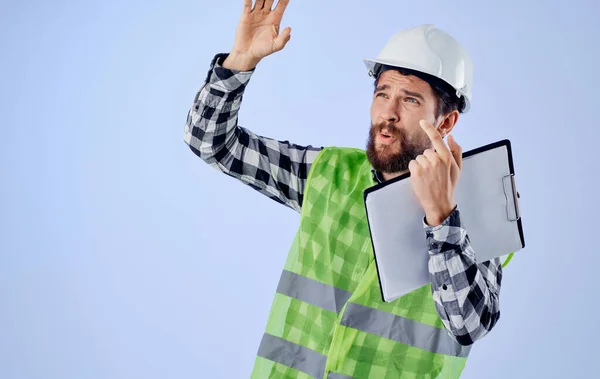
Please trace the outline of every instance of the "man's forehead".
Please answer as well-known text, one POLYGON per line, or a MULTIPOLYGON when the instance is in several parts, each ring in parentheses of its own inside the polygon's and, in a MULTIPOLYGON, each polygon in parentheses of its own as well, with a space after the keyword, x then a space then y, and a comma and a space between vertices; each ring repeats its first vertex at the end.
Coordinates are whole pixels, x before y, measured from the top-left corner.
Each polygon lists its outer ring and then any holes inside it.
POLYGON ((428 83, 421 79, 413 75, 405 75, 395 70, 386 70, 380 74, 378 82, 378 87, 386 86, 399 87, 398 89, 404 88, 420 92, 424 94, 432 92, 428 83))

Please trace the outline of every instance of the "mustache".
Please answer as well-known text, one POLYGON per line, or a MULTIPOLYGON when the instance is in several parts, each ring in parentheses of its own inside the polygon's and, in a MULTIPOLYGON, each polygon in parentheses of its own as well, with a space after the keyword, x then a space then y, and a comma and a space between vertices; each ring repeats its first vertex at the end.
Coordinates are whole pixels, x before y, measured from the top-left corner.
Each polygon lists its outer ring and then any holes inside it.
POLYGON ((404 131, 400 129, 389 123, 383 122, 375 124, 371 124, 371 130, 373 135, 377 135, 375 134, 382 132, 385 128, 388 132, 388 134, 391 134, 397 137, 403 137, 404 135, 404 131))

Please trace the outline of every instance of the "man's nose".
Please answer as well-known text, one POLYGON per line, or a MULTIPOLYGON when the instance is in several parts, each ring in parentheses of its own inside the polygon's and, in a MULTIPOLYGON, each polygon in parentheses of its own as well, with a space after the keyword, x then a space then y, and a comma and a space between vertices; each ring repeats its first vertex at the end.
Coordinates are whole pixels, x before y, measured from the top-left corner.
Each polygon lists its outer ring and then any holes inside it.
POLYGON ((399 121, 400 119, 400 113, 397 106, 390 104, 383 110, 381 116, 383 120, 384 121, 388 123, 395 123, 399 121))

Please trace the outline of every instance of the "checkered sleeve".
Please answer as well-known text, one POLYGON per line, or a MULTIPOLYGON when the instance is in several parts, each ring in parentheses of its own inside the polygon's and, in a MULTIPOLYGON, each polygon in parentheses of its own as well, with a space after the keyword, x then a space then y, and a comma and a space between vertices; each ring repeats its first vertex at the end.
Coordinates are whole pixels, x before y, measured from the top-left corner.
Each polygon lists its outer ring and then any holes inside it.
POLYGON ((438 314, 453 338, 462 345, 470 345, 490 332, 500 318, 499 297, 502 275, 501 260, 497 258, 487 262, 477 263, 475 253, 471 245, 466 229, 461 223, 459 211, 457 207, 440 226, 431 227, 423 221, 429 248, 429 273, 432 285, 432 294, 438 314))
POLYGON ((187 116, 184 134, 184 140, 195 154, 211 166, 232 177, 237 179, 270 198, 299 212, 301 209, 305 184, 310 167, 322 147, 302 146, 257 135, 238 124, 238 114, 245 89, 254 71, 239 71, 227 69, 221 66, 228 54, 217 54, 212 61, 204 84, 196 95, 187 116))

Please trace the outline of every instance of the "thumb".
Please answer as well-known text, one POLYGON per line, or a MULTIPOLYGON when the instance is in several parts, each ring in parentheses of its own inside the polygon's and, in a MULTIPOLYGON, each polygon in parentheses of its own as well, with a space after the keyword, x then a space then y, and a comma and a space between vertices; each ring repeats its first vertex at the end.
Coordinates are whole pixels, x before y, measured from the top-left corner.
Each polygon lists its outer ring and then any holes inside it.
POLYGON ((274 45, 275 51, 279 51, 283 49, 284 48, 291 37, 291 27, 286 27, 279 35, 276 39, 275 38, 274 45))
POLYGON ((460 170, 461 168, 462 170, 462 147, 459 145, 457 143, 452 135, 448 136, 449 147, 456 162, 460 170))

